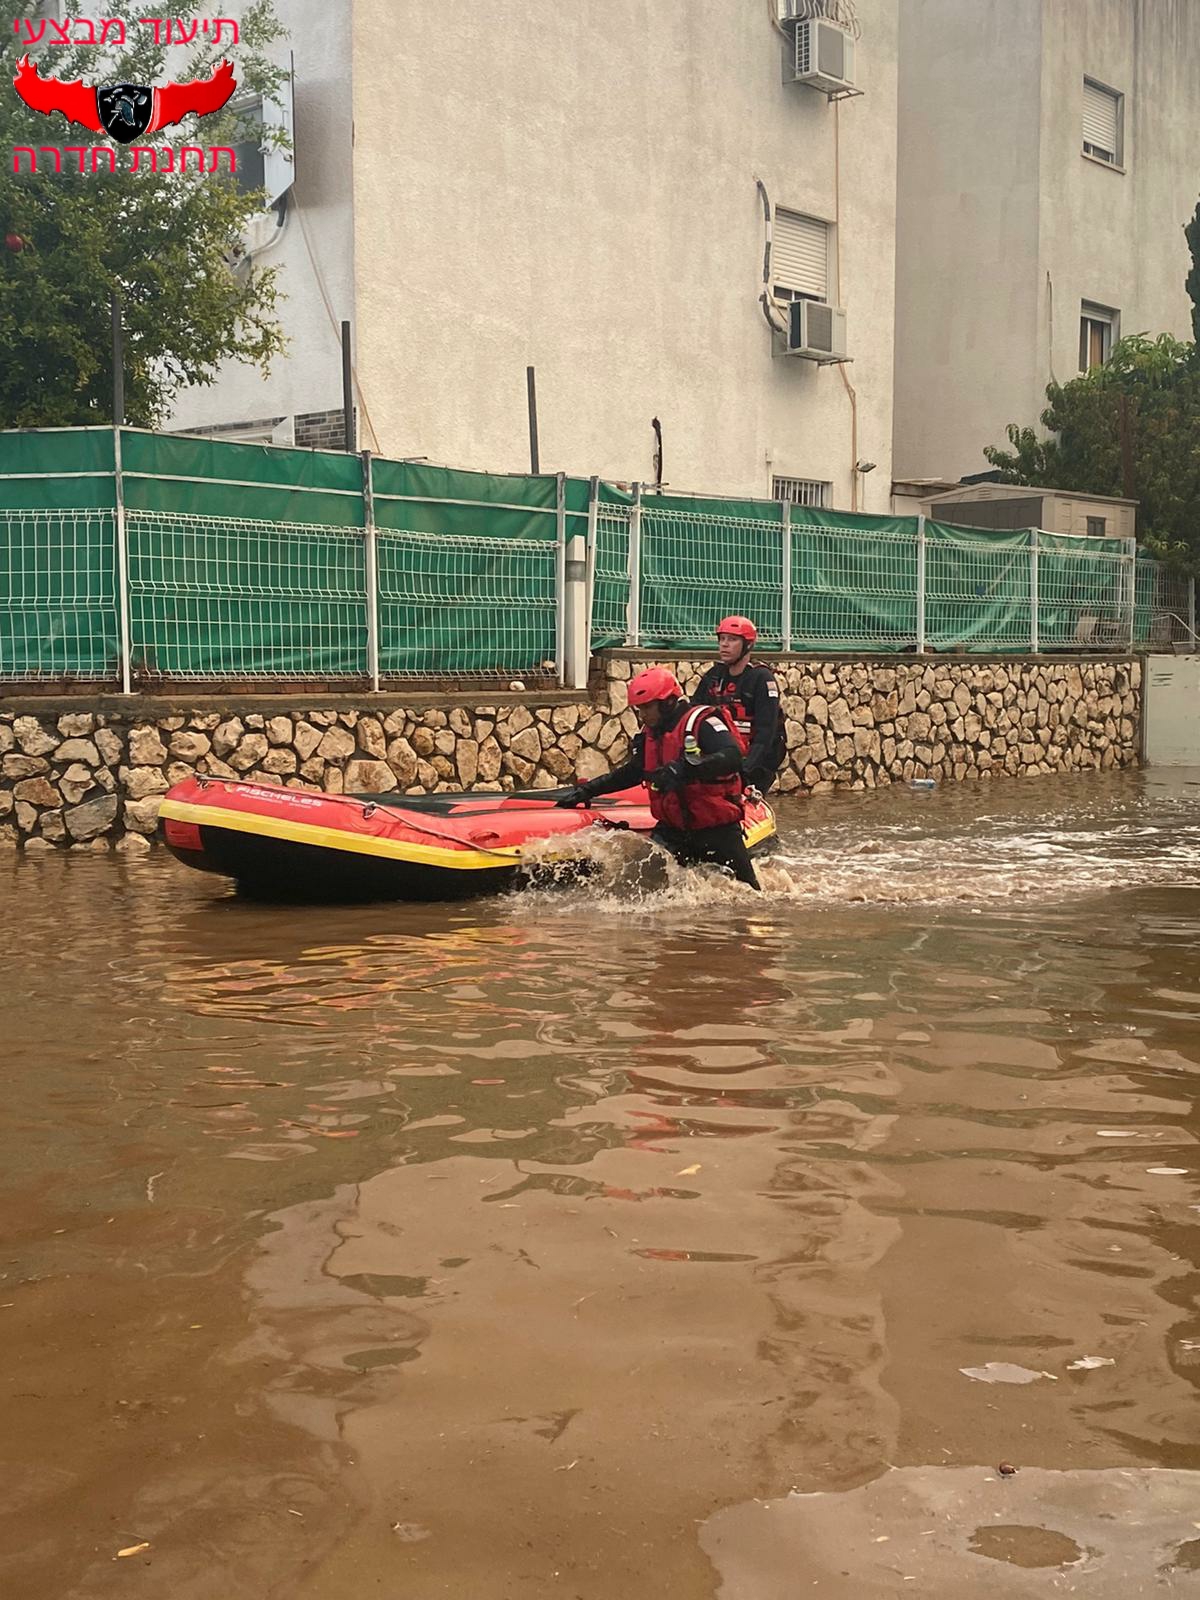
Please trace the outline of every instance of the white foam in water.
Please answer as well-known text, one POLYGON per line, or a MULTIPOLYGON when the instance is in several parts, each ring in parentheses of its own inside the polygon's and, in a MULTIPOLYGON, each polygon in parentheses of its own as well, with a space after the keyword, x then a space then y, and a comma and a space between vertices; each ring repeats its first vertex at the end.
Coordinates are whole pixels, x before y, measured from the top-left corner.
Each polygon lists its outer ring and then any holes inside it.
POLYGON ((1089 794, 1077 782, 1056 798, 1051 784, 1036 798, 1049 803, 1034 811, 1029 793, 1014 794, 1011 813, 1000 812, 991 793, 987 815, 970 815, 971 792, 942 791, 913 807, 910 796, 897 790, 870 796, 865 806, 858 796, 831 796, 818 808, 811 802, 785 800, 779 808, 779 844, 774 853, 755 861, 763 892, 760 896, 714 868, 683 868, 639 836, 597 828, 572 837, 571 848, 587 865, 587 877, 554 865, 564 842, 548 841, 527 854, 538 878, 533 891, 541 911, 587 903, 591 910, 621 914, 717 904, 748 906, 774 900, 827 904, 909 904, 993 907, 1063 901, 1119 889, 1161 886, 1200 886, 1200 801, 1136 788, 1139 776, 1128 773, 1102 793, 1089 794))

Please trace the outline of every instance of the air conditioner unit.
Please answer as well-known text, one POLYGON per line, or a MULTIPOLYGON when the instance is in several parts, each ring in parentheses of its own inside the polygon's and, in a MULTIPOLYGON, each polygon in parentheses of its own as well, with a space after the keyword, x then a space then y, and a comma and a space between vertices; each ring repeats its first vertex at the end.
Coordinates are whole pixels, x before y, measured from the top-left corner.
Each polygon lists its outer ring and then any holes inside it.
POLYGON ((828 94, 852 90, 855 85, 855 40, 847 30, 827 20, 809 18, 792 22, 789 27, 793 35, 793 50, 789 80, 816 88, 828 94))
POLYGON ((846 328, 846 313, 844 309, 813 300, 796 300, 789 304, 789 323, 785 354, 825 363, 839 362, 847 359, 846 328))

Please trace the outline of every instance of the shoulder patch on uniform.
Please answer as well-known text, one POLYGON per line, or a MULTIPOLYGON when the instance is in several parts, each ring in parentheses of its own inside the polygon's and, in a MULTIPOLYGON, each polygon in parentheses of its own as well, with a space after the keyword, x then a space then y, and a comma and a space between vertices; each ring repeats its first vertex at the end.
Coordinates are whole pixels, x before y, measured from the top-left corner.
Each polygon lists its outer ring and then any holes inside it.
POLYGON ((767 692, 770 697, 774 698, 778 698, 778 686, 776 680, 772 677, 767 684, 767 692))

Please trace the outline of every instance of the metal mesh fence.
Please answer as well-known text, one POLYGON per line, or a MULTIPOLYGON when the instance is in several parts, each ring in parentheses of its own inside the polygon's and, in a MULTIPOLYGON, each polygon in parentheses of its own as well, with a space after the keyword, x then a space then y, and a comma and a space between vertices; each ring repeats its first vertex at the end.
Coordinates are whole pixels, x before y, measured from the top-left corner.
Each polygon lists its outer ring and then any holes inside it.
POLYGON ((1069 648, 1100 650, 1128 648, 1132 642, 1133 554, 1123 547, 1105 549, 1098 540, 1095 547, 1081 546, 1079 540, 1042 533, 1038 537, 1037 585, 1038 593, 1038 641, 1041 649, 1069 648))
POLYGON ((377 534, 381 676, 389 678, 472 673, 502 676, 509 673, 542 674, 555 670, 557 555, 556 544, 542 539, 495 538, 380 529, 377 534))
POLYGON ((119 650, 116 572, 115 513, 97 509, 0 511, 0 679, 11 681, 72 679, 105 680, 116 675, 119 650))
POLYGON ((376 659, 381 681, 465 677, 546 680, 571 659, 569 682, 584 681, 587 650, 628 643, 655 650, 710 645, 716 620, 734 611, 755 618, 763 648, 837 652, 1091 650, 1196 648, 1195 583, 1115 540, 951 527, 911 517, 866 517, 776 501, 702 500, 559 477, 475 474, 421 464, 172 438, 127 429, 0 431, 0 682, 124 681, 189 680, 372 681, 376 659), (586 601, 570 548, 588 518, 586 601), (126 591, 119 589, 119 505, 124 508, 126 591))
POLYGON ((361 532, 350 529, 251 521, 132 510, 127 516, 131 658, 136 678, 293 679, 362 678, 367 671, 364 543, 361 532))
POLYGON ((937 650, 951 650, 961 646, 977 650, 1016 651, 1030 648, 1032 637, 1032 574, 1029 533, 985 535, 927 525, 925 581, 925 622, 927 643, 937 650))
POLYGON ((791 635, 793 648, 838 651, 854 645, 870 650, 899 649, 915 645, 917 633, 917 538, 914 530, 855 530, 798 523, 794 512, 791 528, 791 635))
POLYGON ((1170 649, 1177 645, 1192 649, 1197 648, 1195 580, 1153 561, 1138 559, 1136 566, 1134 621, 1134 641, 1136 646, 1151 649, 1170 649))
POLYGON ((591 581, 589 588, 590 619, 588 633, 593 650, 624 644, 626 640, 630 582, 630 531, 631 513, 629 507, 603 504, 597 507, 594 545, 589 563, 591 581))
POLYGON ((715 622, 732 612, 756 618, 763 649, 779 649, 782 643, 783 537, 779 507, 773 507, 774 521, 666 510, 643 503, 640 528, 641 582, 638 643, 645 645, 676 646, 711 644, 715 622))

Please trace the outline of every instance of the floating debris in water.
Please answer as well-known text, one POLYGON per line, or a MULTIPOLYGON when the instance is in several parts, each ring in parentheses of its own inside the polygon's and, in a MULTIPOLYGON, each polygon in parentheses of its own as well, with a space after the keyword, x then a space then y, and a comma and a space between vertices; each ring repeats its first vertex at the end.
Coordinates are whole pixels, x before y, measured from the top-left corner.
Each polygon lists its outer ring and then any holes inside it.
POLYGON ((1091 1370, 1102 1367, 1115 1365, 1115 1360, 1111 1358, 1092 1356, 1085 1356, 1067 1364, 1067 1371, 1086 1370, 1091 1370))
POLYGON ((972 1380, 991 1384, 1000 1383, 1022 1385, 1031 1383, 1043 1378, 1049 1378, 1053 1381, 1057 1381, 1053 1374, 1026 1368, 1015 1364, 1003 1362, 990 1362, 981 1367, 961 1368, 960 1372, 972 1380))

